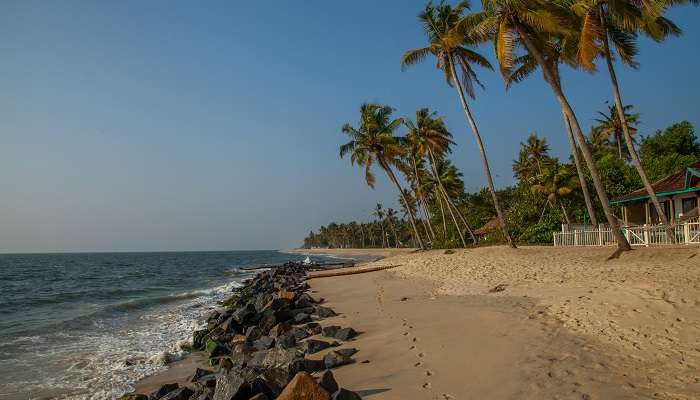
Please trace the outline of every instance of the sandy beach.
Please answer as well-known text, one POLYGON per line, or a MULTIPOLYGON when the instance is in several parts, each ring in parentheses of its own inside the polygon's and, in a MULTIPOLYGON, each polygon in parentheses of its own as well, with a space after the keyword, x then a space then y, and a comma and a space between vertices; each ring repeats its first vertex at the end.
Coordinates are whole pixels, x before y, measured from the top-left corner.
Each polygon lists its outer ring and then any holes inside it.
MULTIPOLYGON (((528 247, 513 250, 502 246, 459 250, 450 255, 443 251, 397 254, 356 268, 399 265, 392 269, 356 275, 311 279, 311 287, 342 315, 323 322, 351 326, 365 333, 356 338, 357 359, 370 361, 340 368, 335 373, 348 387, 372 399, 466 399, 477 398, 502 399, 621 399, 628 398, 695 399, 700 391, 700 264, 698 247, 677 247, 671 248, 643 248, 623 255, 618 259, 606 261, 611 249, 528 247)), ((317 251, 335 254, 363 251, 345 249, 317 251)))

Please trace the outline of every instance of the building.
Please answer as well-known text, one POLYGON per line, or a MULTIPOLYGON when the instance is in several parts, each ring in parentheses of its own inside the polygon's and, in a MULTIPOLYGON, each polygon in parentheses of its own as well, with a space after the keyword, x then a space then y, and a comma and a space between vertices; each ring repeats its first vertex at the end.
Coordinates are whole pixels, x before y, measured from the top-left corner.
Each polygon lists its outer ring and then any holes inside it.
MULTIPOLYGON (((700 201, 700 161, 696 161, 685 168, 652 184, 653 188, 657 195, 666 216, 671 223, 681 223, 698 218, 698 205, 700 201)), ((622 218, 626 226, 630 226, 650 224, 659 224, 660 220, 655 207, 651 202, 648 193, 642 188, 614 200, 612 204, 622 206, 622 218)))

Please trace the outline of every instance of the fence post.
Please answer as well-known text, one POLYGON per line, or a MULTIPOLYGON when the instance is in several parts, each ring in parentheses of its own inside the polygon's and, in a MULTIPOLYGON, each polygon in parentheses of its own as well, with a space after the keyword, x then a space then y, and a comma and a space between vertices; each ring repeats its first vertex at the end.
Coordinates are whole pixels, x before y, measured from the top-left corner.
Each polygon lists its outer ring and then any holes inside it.
POLYGON ((576 230, 572 231, 574 232, 574 246, 578 246, 578 231, 576 230))
POLYGON ((683 227, 684 241, 687 246, 690 242, 690 227, 688 222, 683 223, 683 227))
POLYGON ((603 246, 603 234, 601 229, 599 225, 597 230, 598 232, 598 236, 599 246, 603 246))
POLYGON ((649 247, 649 235, 648 228, 647 224, 644 224, 643 229, 643 235, 644 239, 645 247, 649 247))

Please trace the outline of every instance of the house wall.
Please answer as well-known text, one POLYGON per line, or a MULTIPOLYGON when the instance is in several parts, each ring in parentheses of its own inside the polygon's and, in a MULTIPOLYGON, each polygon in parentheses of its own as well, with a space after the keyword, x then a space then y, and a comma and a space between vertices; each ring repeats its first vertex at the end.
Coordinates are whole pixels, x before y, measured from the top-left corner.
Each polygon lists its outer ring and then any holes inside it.
MULTIPOLYGON (((623 217, 627 225, 639 225, 657 223, 659 222, 653 217, 655 214, 653 203, 649 202, 645 202, 631 203, 624 206, 624 212, 623 217)), ((696 193, 690 193, 686 194, 678 195, 672 198, 663 196, 658 198, 663 207, 667 206, 672 208, 667 215, 671 216, 673 221, 677 221, 683 217, 683 199, 695 198, 698 205, 700 205, 700 196, 696 193)))

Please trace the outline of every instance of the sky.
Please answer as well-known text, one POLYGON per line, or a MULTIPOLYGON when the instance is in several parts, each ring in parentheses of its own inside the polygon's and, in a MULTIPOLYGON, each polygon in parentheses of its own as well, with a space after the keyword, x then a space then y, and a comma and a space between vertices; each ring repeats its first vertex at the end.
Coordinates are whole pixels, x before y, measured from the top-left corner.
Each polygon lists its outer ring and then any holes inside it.
MULTIPOLYGON (((298 246, 309 231, 331 221, 368 220, 377 201, 398 208, 396 191, 379 172, 375 191, 366 186, 361 170, 338 156, 338 146, 346 141, 339 129, 345 121, 356 126, 362 102, 377 102, 394 106, 396 116, 409 116, 426 105, 444 116, 457 141, 452 157, 464 174, 467 189, 474 191, 485 185, 477 150, 454 89, 448 87, 431 59, 402 73, 399 62, 404 50, 424 46, 426 39, 415 16, 426 3, 412 0, 331 2, 317 0, 252 2, 234 1, 57 1, 7 0, 0 3, 0 185, 0 252, 233 250, 246 249, 283 249, 298 246)), ((668 14, 684 31, 684 36, 659 44, 641 39, 638 71, 617 66, 624 100, 641 113, 640 133, 648 134, 685 119, 700 127, 699 98, 700 8, 681 7, 668 14)), ((539 75, 506 91, 499 73, 480 69, 479 75, 485 87, 470 104, 483 136, 497 187, 513 184, 511 165, 521 143, 532 131, 548 139, 554 155, 568 159, 568 148, 558 105, 539 75)), ((585 131, 611 98, 608 76, 565 70, 562 81, 585 131)), ((479 49, 493 61, 491 45, 479 49)))

